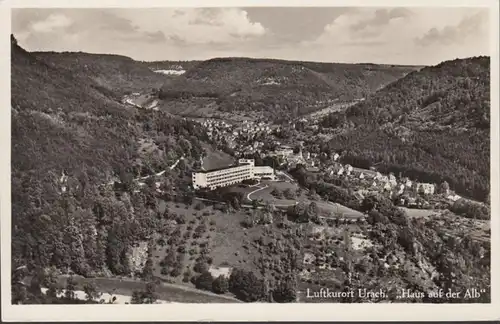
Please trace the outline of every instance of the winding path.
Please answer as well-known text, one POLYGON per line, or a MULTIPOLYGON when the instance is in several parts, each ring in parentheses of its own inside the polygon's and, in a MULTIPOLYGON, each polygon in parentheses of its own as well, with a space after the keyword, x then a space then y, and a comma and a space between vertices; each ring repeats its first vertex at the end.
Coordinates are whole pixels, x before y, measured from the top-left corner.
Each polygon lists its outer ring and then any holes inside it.
POLYGON ((252 201, 254 200, 250 198, 251 195, 261 190, 263 190, 269 187, 266 183, 265 187, 260 187, 257 189, 247 194, 247 200, 252 201))

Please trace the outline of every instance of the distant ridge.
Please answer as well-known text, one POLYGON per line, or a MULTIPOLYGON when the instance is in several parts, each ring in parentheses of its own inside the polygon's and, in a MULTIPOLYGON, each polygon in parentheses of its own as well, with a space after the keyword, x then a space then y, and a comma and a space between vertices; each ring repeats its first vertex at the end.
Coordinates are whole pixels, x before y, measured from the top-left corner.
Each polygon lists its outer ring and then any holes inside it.
POLYGON ((276 119, 283 118, 292 118, 327 107, 334 101, 350 101, 362 98, 388 84, 421 67, 366 64, 325 63, 233 57, 215 58, 197 63, 191 67, 180 77, 167 81, 160 91, 160 98, 165 101, 165 108, 174 113, 185 114, 227 113, 236 114, 262 114, 268 118, 276 119), (181 103, 174 104, 180 100, 191 100, 189 107, 181 103))

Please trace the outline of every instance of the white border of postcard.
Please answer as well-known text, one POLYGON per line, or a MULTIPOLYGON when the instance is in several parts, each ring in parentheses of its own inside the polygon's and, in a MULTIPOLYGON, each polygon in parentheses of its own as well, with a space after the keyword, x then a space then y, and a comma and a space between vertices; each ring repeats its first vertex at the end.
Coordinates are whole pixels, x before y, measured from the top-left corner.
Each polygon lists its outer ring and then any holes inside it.
POLYGON ((499 160, 498 156, 499 134, 498 122, 499 86, 499 0, 459 0, 455 1, 417 0, 307 0, 180 0, 176 1, 154 0, 89 0, 85 1, 41 0, 26 0, 12 1, 0 0, 0 28, 2 32, 0 50, 0 88, 2 92, 1 127, 0 183, 1 229, 1 263, 2 321, 180 321, 194 320, 221 321, 267 321, 271 320, 294 321, 340 321, 409 320, 415 321, 426 320, 489 320, 500 319, 499 276, 500 272, 499 257, 500 243, 499 202, 499 160), (491 220, 492 277, 491 281, 492 293, 492 304, 486 304, 259 304, 187 304, 131 305, 10 305, 10 245, 11 241, 10 182, 10 108, 10 54, 10 8, 76 7, 80 8, 129 7, 143 8, 152 7, 240 7, 244 6, 295 7, 314 6, 353 6, 380 7, 384 6, 427 7, 485 7, 490 9, 491 65, 491 198, 492 215, 491 220))

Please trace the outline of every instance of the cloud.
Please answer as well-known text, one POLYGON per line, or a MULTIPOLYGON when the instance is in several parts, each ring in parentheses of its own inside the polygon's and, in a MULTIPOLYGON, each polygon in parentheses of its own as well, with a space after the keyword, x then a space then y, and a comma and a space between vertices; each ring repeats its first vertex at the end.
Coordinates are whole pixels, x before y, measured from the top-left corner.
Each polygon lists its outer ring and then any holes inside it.
POLYGON ((336 62, 378 62, 394 64, 435 64, 447 59, 488 54, 489 48, 487 13, 476 8, 443 7, 381 8, 355 7, 262 8, 178 8, 34 9, 13 9, 12 14, 12 29, 20 44, 28 50, 55 51, 82 51, 96 53, 117 53, 141 60, 185 60, 229 56, 261 57, 336 62))
POLYGON ((249 7, 243 9, 248 13, 248 17, 253 20, 261 23, 268 31, 266 35, 271 35, 276 46, 281 46, 299 42, 300 41, 311 40, 319 36, 323 31, 325 26, 337 17, 353 8, 335 7, 249 7))
POLYGON ((260 23, 251 21, 248 16, 247 12, 238 8, 165 8, 161 9, 56 9, 44 11, 40 14, 22 9, 17 9, 13 17, 13 30, 20 35, 20 43, 35 43, 39 46, 44 39, 48 42, 49 36, 40 33, 53 33, 52 37, 56 39, 78 34, 80 38, 89 37, 88 42, 101 40, 116 41, 131 41, 142 43, 171 43, 175 46, 188 46, 201 45, 213 43, 229 43, 234 44, 251 40, 266 35, 266 30, 260 23))
POLYGON ((31 26, 34 32, 38 32, 43 33, 51 32, 57 29, 69 27, 73 23, 71 19, 66 16, 62 14, 51 14, 47 19, 33 23, 31 26))
POLYGON ((448 25, 440 29, 434 27, 428 30, 423 36, 415 38, 415 43, 420 46, 430 46, 435 44, 442 45, 448 45, 456 43, 464 43, 469 37, 485 35, 484 30, 487 25, 488 27, 488 12, 482 10, 470 15, 469 15, 460 20, 458 24, 454 25, 448 25))
POLYGON ((405 8, 396 8, 392 9, 379 9, 374 12, 374 14, 364 19, 361 19, 357 22, 351 25, 350 28, 352 32, 360 32, 365 29, 371 26, 382 26, 390 24, 391 20, 401 18, 405 18, 411 15, 412 13, 411 11, 405 8))
POLYGON ((408 25, 407 18, 412 17, 412 12, 404 8, 397 8, 391 9, 358 8, 349 11, 338 17, 332 22, 326 25, 323 32, 318 38, 313 41, 313 44, 320 45, 334 45, 349 46, 354 44, 358 47, 364 43, 368 46, 372 46, 375 44, 382 44, 394 37, 398 30, 404 29, 408 25))
POLYGON ((128 19, 133 25, 138 26, 140 31, 155 32, 160 31, 164 33, 168 39, 175 39, 177 44, 182 43, 187 45, 206 44, 213 42, 239 42, 254 38, 257 38, 266 34, 266 30, 260 23, 251 21, 248 16, 247 12, 238 8, 194 8, 172 9, 166 8, 161 10, 151 9, 144 9, 139 16, 134 10, 122 9, 116 10, 115 14, 120 17, 128 19))
POLYGON ((489 42, 487 30, 487 20, 484 16, 489 11, 476 8, 435 8, 413 7, 411 9, 401 8, 357 8, 344 13, 325 26, 323 33, 312 41, 306 41, 301 44, 306 48, 314 48, 317 53, 323 53, 322 58, 329 61, 360 62, 385 62, 393 64, 435 64, 450 59, 480 55, 489 55, 489 42))

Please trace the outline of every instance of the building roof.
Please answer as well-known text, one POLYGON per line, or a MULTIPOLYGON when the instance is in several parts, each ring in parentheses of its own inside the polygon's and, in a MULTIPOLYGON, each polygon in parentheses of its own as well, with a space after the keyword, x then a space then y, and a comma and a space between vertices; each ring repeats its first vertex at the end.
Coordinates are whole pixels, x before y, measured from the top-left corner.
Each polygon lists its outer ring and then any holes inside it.
POLYGON ((231 165, 223 166, 223 167, 207 169, 207 168, 202 169, 194 171, 196 173, 208 173, 223 170, 235 167, 241 166, 243 165, 233 164, 231 165))

